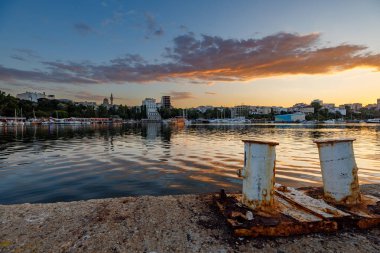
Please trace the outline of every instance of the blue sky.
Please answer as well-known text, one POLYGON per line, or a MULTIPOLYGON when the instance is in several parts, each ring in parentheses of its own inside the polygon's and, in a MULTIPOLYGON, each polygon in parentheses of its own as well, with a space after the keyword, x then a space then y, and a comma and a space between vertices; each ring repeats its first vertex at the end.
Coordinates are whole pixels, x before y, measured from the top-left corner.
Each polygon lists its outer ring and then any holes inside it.
POLYGON ((0 89, 15 95, 26 90, 53 93, 58 97, 76 100, 100 101, 111 92, 115 94, 117 103, 132 105, 137 104, 145 97, 159 98, 163 95, 173 95, 175 105, 185 107, 210 104, 230 106, 240 104, 265 105, 289 105, 299 102, 307 102, 318 97, 328 102, 343 103, 353 102, 372 103, 380 96, 380 33, 380 1, 166 1, 15 1, 0 1, 0 89))

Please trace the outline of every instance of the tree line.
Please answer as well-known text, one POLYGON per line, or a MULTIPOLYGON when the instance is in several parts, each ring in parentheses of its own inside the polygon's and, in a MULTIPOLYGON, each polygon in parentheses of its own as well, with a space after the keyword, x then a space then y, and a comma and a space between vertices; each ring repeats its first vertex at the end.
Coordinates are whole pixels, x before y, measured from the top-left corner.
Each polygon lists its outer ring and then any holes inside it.
MULTIPOLYGON (((67 102, 54 99, 53 100, 44 98, 38 99, 38 102, 34 102, 17 98, 0 90, 0 116, 7 116, 12 117, 16 115, 28 118, 50 118, 48 117, 61 118, 75 117, 86 118, 93 118, 97 117, 102 118, 116 118, 140 120, 146 118, 146 108, 143 106, 136 106, 118 105, 107 107, 103 105, 96 106, 87 106, 71 102, 67 102)), ((163 119, 172 118, 186 114, 188 119, 195 119, 202 118, 209 119, 213 118, 230 117, 231 113, 230 108, 224 108, 223 111, 216 108, 206 110, 204 113, 196 109, 188 109, 184 110, 180 108, 159 108, 158 111, 163 119)))
MULTIPOLYGON (((122 105, 107 107, 103 105, 96 106, 87 106, 58 100, 40 99, 36 102, 26 100, 22 100, 12 96, 0 90, 0 116, 8 116, 12 117, 16 115, 31 118, 36 117, 41 118, 56 117, 60 118, 75 117, 92 118, 96 117, 103 118, 110 118, 114 117, 118 118, 140 120, 146 118, 146 108, 143 106, 130 106, 122 105)), ((184 110, 180 108, 159 108, 158 111, 163 119, 173 118, 179 116, 186 115, 188 119, 206 119, 227 118, 231 117, 231 108, 212 108, 202 112, 194 108, 184 110)), ((306 120, 317 120, 338 119, 343 117, 339 112, 335 113, 330 112, 317 103, 312 103, 311 106, 314 107, 314 113, 306 116, 306 120)), ((380 111, 362 108, 358 113, 346 106, 347 115, 343 118, 352 120, 375 118, 380 117, 380 111)), ((274 120, 274 115, 273 110, 270 114, 262 115, 252 115, 247 111, 244 116, 250 119, 257 119, 274 120)))

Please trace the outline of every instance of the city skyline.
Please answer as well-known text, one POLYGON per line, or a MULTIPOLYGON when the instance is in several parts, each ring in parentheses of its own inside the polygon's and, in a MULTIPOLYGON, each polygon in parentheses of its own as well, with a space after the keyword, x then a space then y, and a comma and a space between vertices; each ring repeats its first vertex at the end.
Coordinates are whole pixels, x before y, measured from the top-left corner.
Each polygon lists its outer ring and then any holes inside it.
POLYGON ((43 91, 76 101, 95 101, 99 103, 112 92, 117 104, 138 105, 146 97, 158 98, 169 94, 177 107, 195 107, 200 105, 227 106, 241 105, 288 106, 301 102, 307 103, 318 98, 330 103, 341 104, 351 103, 374 104, 379 96, 380 74, 380 36, 376 29, 380 24, 380 3, 376 1, 321 1, 317 3, 306 3, 302 1, 270 1, 266 2, 252 1, 227 2, 197 1, 179 3, 172 0, 158 3, 146 1, 64 1, 1 1, 0 6, 0 36, 0 89, 13 95, 27 91, 43 91))

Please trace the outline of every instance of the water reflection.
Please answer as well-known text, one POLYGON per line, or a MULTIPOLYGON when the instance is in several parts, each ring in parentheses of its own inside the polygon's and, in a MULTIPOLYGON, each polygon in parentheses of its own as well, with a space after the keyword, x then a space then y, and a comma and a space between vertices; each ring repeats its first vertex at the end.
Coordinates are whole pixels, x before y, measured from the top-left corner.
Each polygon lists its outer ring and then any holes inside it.
POLYGON ((210 192, 225 188, 230 191, 241 190, 241 181, 236 175, 236 170, 243 167, 243 146, 241 138, 259 138, 275 140, 281 143, 277 148, 277 163, 276 180, 287 185, 296 186, 318 185, 321 181, 317 147, 311 141, 316 138, 354 136, 358 139, 354 144, 361 183, 380 183, 380 126, 359 124, 355 125, 328 125, 324 126, 292 125, 273 125, 269 124, 232 126, 228 125, 213 126, 209 125, 180 128, 172 128, 158 124, 147 124, 142 126, 131 125, 59 126, 40 126, 0 128, 0 203, 46 202, 63 201, 120 196, 176 194, 210 192))

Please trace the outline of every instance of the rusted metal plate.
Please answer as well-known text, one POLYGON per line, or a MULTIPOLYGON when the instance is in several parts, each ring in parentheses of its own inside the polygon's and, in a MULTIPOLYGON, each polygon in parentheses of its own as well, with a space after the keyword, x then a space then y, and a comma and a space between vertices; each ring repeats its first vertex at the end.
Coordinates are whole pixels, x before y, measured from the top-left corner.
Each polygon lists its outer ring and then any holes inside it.
POLYGON ((275 184, 275 190, 276 194, 291 203, 298 208, 306 210, 311 213, 321 218, 327 219, 347 217, 351 215, 344 212, 328 204, 321 199, 316 199, 306 195, 306 194, 291 187, 286 187, 279 184, 275 184))
POLYGON ((264 209, 260 208, 252 209, 242 204, 242 194, 233 194, 227 195, 223 192, 214 198, 219 210, 225 218, 227 223, 232 229, 235 236, 257 237, 262 236, 270 237, 285 236, 323 232, 325 233, 337 231, 339 229, 356 228, 365 229, 380 225, 380 199, 373 196, 363 195, 361 203, 356 205, 342 206, 344 205, 330 205, 323 200, 323 190, 320 188, 311 187, 299 190, 290 187, 286 187, 276 184, 275 188, 276 194, 274 198, 274 205, 264 209))
MULTIPOLYGON (((380 225, 380 199, 376 197, 369 195, 361 195, 361 203, 354 205, 344 205, 330 204, 330 205, 340 209, 342 211, 351 215, 349 219, 345 219, 339 220, 340 227, 350 227, 354 226, 361 229, 365 229, 373 227, 380 225)), ((317 199, 324 199, 323 191, 319 188, 311 187, 302 190, 302 192, 311 197, 317 199)))
POLYGON ((300 208, 292 202, 280 196, 275 196, 275 205, 270 208, 253 210, 241 203, 242 196, 237 194, 228 196, 223 193, 215 199, 219 210, 226 219, 227 223, 233 230, 233 234, 236 236, 243 236, 254 237, 265 236, 269 237, 286 236, 319 232, 332 232, 337 231, 338 225, 336 221, 324 219, 304 208, 300 208))

